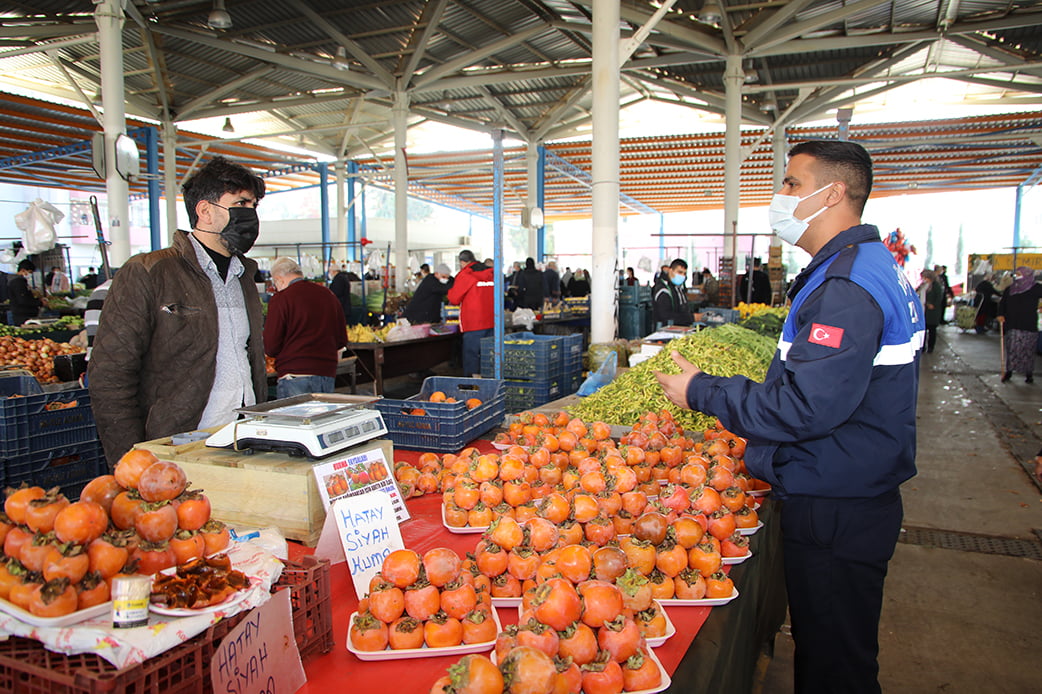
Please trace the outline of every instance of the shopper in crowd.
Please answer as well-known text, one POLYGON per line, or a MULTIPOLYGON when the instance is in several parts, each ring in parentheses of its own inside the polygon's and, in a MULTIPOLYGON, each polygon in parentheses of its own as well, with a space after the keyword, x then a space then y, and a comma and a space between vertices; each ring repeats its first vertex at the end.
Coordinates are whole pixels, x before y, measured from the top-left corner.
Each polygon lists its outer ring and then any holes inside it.
POLYGON ((997 319, 1004 329, 1005 337, 1005 371, 1000 379, 1003 383, 1008 382, 1014 372, 1024 373, 1026 383, 1033 383, 1033 371, 1038 342, 1038 320, 1039 302, 1042 298, 1042 284, 1036 283, 1034 270, 1026 265, 1017 268, 1013 282, 1004 292, 999 302, 997 319))
POLYGON ((290 257, 281 256, 272 263, 270 273, 276 292, 270 299, 263 334, 265 354, 274 358, 277 375, 277 397, 282 398, 314 392, 329 393, 334 391, 337 364, 340 353, 347 345, 346 323, 340 302, 326 286, 305 280, 299 264, 290 257))
POLYGON ((42 304, 36 293, 30 288, 29 280, 37 269, 30 259, 24 259, 18 263, 16 274, 12 275, 8 282, 8 293, 10 310, 12 315, 12 325, 19 326, 29 319, 37 318, 42 304))
POLYGON ((772 199, 769 215, 774 233, 810 253, 813 260, 797 278, 790 293, 792 303, 778 349, 763 384, 741 376, 727 378, 705 374, 674 351, 680 374, 656 374, 671 402, 718 417, 727 429, 749 440, 744 459, 751 475, 769 482, 780 504, 784 564, 795 650, 795 692, 878 692, 878 627, 885 575, 902 525, 901 483, 915 475, 916 421, 919 358, 924 327, 921 305, 874 227, 859 221, 872 184, 872 161, 862 146, 848 141, 808 141, 792 148, 781 192, 772 199))
POLYGON ((702 272, 702 290, 707 306, 716 306, 719 299, 719 282, 713 275, 709 268, 705 267, 702 272))
POLYGON ((556 303, 560 301, 561 295, 561 281, 555 261, 548 261, 544 270, 545 284, 547 292, 546 298, 552 303, 556 303))
POLYGON ((87 273, 77 280, 82 284, 83 284, 85 289, 93 290, 99 285, 99 279, 94 267, 89 267, 87 273))
POLYGON ((435 271, 422 279, 415 292, 403 311, 403 316, 412 324, 437 323, 441 321, 442 307, 451 284, 451 269, 443 263, 436 266, 435 271))
POLYGON ((985 334, 988 328, 997 317, 999 293, 992 282, 993 276, 989 273, 974 287, 974 306, 978 307, 975 322, 975 330, 977 334, 985 334))
POLYGON ((353 282, 360 282, 362 281, 357 274, 351 271, 341 270, 333 279, 329 287, 330 291, 336 296, 340 303, 346 319, 351 320, 352 300, 351 286, 353 282))
POLYGON ((265 400, 267 393, 263 339, 262 307, 254 280, 257 264, 243 255, 251 249, 260 231, 256 207, 265 194, 265 182, 243 166, 216 156, 184 183, 182 192, 192 230, 175 232, 172 247, 131 257, 114 277, 102 312, 88 373, 92 403, 98 432, 111 466, 135 443, 176 433, 225 424, 236 418, 235 410, 265 400))
POLYGON ((769 277, 762 269, 761 261, 758 257, 753 260, 752 281, 752 289, 750 294, 749 280, 747 274, 742 276, 739 287, 739 293, 738 300, 750 303, 771 304, 771 294, 772 294, 769 277))
MULTIPOLYGON (((512 265, 511 270, 504 278, 504 282, 506 299, 506 306, 511 309, 522 307, 519 302, 521 292, 520 285, 521 277, 523 270, 520 261, 514 261, 512 265)), ((492 268, 492 265, 487 266, 492 268)))
POLYGON ((480 360, 481 338, 492 335, 494 322, 495 279, 493 267, 477 262, 472 251, 465 249, 457 256, 461 268, 448 292, 448 299, 451 304, 460 306, 460 329, 462 333, 462 363, 464 376, 469 377, 480 372, 480 360))
MULTIPOLYGON (((951 304, 954 299, 954 292, 950 285, 947 275, 947 266, 943 265, 935 265, 933 269, 937 282, 941 285, 944 298, 945 307, 951 304)), ((949 322, 944 316, 942 311, 941 325, 945 325, 949 322)))
POLYGON ((627 267, 624 282, 627 286, 632 286, 638 284, 637 278, 635 276, 635 272, 633 267, 627 267))
POLYGON ((431 274, 430 267, 428 263, 421 263, 419 270, 421 280, 425 278, 431 274))
POLYGON ((565 272, 561 276, 560 283, 562 296, 569 296, 568 287, 574 275, 570 267, 566 265, 565 272))
POLYGON ((660 268, 659 272, 654 275, 653 280, 653 285, 658 284, 661 278, 665 278, 668 279, 670 266, 669 264, 662 264, 660 268))
POLYGON ((591 290, 589 277, 586 271, 581 268, 577 268, 573 275, 571 280, 568 285, 568 295, 572 297, 581 297, 588 296, 591 290))
POLYGON ((525 260, 525 266, 518 280, 518 292, 517 303, 518 307, 531 309, 538 312, 542 310, 544 299, 547 293, 546 278, 542 271, 536 268, 534 259, 530 257, 525 260))
POLYGON ((51 294, 68 294, 71 290, 71 285, 69 277, 60 267, 54 266, 51 270, 49 282, 47 284, 47 291, 51 294))
POLYGON ((924 308, 925 324, 927 329, 926 352, 933 353, 936 342, 938 327, 942 322, 946 304, 943 283, 939 280, 936 272, 924 269, 921 273, 922 281, 917 290, 924 308))
POLYGON ((664 266, 665 270, 660 272, 652 290, 653 319, 657 325, 667 325, 690 326, 694 321, 693 312, 689 309, 686 293, 683 289, 686 280, 688 265, 683 259, 677 258, 671 264, 664 266))

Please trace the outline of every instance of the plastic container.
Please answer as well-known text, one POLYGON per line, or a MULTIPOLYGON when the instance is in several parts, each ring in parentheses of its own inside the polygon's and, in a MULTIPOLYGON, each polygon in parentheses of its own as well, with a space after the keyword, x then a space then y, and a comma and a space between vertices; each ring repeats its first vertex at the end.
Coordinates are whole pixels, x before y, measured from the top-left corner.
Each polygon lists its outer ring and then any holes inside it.
POLYGON ((304 555, 299 562, 284 561, 285 566, 275 589, 288 588, 291 592, 290 598, 294 632, 298 648, 302 658, 310 655, 328 653, 334 646, 331 597, 330 563, 328 559, 319 559, 310 555, 304 555))
POLYGON ((97 433, 90 403, 89 391, 84 388, 67 389, 55 392, 44 392, 34 377, 15 372, 9 375, 0 375, 0 454, 0 458, 31 454, 58 447, 82 443, 96 439, 97 433))
POLYGON ((525 381, 505 381, 504 386, 506 397, 506 412, 514 413, 542 405, 550 401, 555 400, 563 396, 562 381, 559 377, 551 380, 525 381))
POLYGON ((62 493, 71 500, 77 500, 83 488, 91 479, 108 472, 107 464, 101 443, 97 439, 73 445, 47 449, 24 455, 8 457, 2 460, 5 485, 17 487, 23 481, 46 489, 56 486, 61 488, 62 493))
POLYGON ((501 424, 505 414, 505 402, 503 381, 487 379, 440 377, 434 376, 424 380, 420 393, 404 400, 386 398, 375 401, 374 405, 381 414, 388 432, 387 436, 396 446, 413 450, 444 452, 455 452, 490 429, 501 424), (427 400, 436 390, 456 399, 456 403, 435 403, 427 400), (481 399, 482 404, 472 409, 467 409, 466 400, 471 398, 481 399), (423 410, 423 414, 410 414, 413 409, 423 410))
MULTIPOLYGON (((515 332, 505 336, 503 348, 503 379, 524 379, 528 380, 554 378, 562 373, 565 344, 564 336, 539 335, 529 332, 515 332)), ((494 367, 494 337, 481 338, 481 370, 483 377, 492 378, 494 367)))

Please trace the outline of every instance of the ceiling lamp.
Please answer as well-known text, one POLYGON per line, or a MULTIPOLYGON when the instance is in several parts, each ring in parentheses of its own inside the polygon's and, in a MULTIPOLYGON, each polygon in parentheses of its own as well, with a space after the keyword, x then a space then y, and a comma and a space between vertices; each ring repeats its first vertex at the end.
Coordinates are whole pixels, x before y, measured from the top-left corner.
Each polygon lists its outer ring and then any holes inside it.
POLYGON ((234 133, 235 130, 229 116, 226 118, 225 122, 222 128, 223 131, 227 133, 234 133))
POLYGON ((347 59, 346 48, 340 45, 337 49, 331 64, 335 69, 346 71, 350 69, 350 64, 347 59))
POLYGON ((715 25, 719 25, 723 18, 723 11, 721 6, 717 0, 705 0, 701 9, 698 14, 699 21, 708 24, 715 25))
POLYGON ((210 28, 223 30, 230 29, 233 25, 231 15, 225 10, 225 0, 214 0, 213 8, 209 14, 207 19, 207 23, 210 28))

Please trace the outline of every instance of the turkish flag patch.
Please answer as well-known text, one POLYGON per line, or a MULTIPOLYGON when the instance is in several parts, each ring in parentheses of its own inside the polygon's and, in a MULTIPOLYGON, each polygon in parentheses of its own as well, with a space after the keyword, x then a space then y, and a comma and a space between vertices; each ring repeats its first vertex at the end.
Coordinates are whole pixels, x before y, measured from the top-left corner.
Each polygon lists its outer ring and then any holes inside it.
POLYGON ((844 331, 844 329, 816 323, 813 322, 808 339, 810 343, 818 344, 829 347, 836 348, 840 347, 844 331))

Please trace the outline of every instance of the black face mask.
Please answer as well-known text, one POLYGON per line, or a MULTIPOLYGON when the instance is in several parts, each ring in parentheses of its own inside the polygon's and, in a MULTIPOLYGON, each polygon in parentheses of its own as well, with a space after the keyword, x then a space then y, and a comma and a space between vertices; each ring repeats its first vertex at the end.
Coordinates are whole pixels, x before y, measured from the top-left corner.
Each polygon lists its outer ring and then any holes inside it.
POLYGON ((229 252, 236 255, 243 255, 251 249, 259 235, 259 221, 256 209, 247 207, 235 207, 227 208, 212 202, 216 206, 227 210, 229 214, 229 221, 222 231, 217 232, 195 229, 207 233, 219 234, 229 252))

